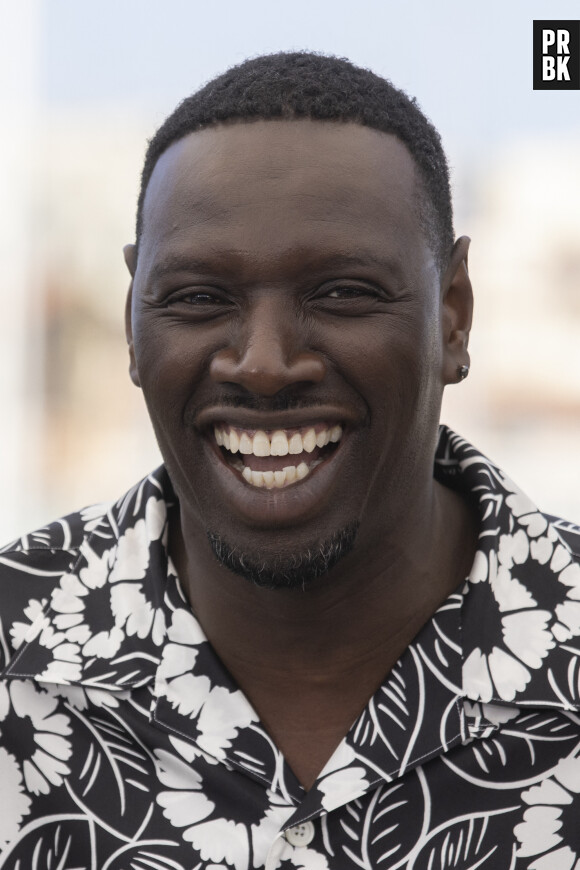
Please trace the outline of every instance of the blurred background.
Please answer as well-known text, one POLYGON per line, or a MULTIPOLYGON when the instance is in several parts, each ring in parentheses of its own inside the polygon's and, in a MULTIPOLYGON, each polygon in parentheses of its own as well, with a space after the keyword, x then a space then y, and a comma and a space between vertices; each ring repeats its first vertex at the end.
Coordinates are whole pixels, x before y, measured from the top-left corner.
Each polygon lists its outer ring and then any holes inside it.
POLYGON ((341 55, 384 75, 414 95, 442 134, 452 165, 457 233, 472 236, 470 267, 477 300, 470 379, 448 391, 442 418, 496 460, 544 510, 580 520, 580 91, 532 91, 532 23, 534 19, 579 19, 578 0, 487 0, 486 4, 447 0, 295 0, 290 4, 259 0, 162 0, 0 0, 0 287, 2 315, 0 319, 0 541, 86 504, 116 497, 160 462, 140 393, 130 384, 122 325, 127 279, 120 251, 132 239, 137 188, 146 141, 178 101, 214 75, 249 56, 284 49, 311 49, 341 55))

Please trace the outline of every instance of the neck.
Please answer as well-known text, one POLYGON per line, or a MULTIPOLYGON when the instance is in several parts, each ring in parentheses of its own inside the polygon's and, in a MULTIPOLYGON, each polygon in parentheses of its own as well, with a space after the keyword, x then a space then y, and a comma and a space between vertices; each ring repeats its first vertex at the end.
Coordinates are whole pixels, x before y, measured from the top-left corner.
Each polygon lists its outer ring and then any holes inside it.
POLYGON ((262 723, 305 789, 309 789, 355 720, 424 623, 469 572, 475 549, 477 523, 467 505, 455 494, 435 483, 424 510, 399 510, 397 523, 380 523, 381 534, 368 535, 362 523, 354 550, 305 590, 262 590, 217 564, 206 539, 195 538, 195 525, 180 516, 171 523, 171 553, 191 604, 212 645, 258 713, 262 723), (404 523, 403 517, 413 517, 413 523, 404 523))
POLYGON ((397 525, 396 531, 369 540, 362 528, 353 551, 307 589, 273 590, 259 588, 217 564, 206 541, 193 534, 186 516, 172 517, 170 551, 189 601, 213 647, 251 698, 251 682, 280 686, 280 679, 324 685, 343 682, 350 672, 366 669, 377 673, 379 683, 430 616, 468 574, 475 550, 476 522, 471 511, 458 495, 436 483, 423 511, 406 511, 412 522, 397 525))

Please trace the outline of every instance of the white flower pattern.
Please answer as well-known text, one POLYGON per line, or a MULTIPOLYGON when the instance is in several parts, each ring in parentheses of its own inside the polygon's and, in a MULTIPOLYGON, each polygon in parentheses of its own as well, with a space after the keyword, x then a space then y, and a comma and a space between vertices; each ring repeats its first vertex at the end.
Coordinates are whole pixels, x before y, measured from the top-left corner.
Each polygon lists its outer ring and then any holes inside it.
POLYGON ((533 870, 573 870, 580 859, 580 850, 572 850, 564 841, 563 815, 567 809, 571 810, 568 824, 578 831, 578 810, 573 808, 574 796, 580 794, 580 757, 564 758, 558 763, 552 775, 522 794, 522 798, 529 807, 524 813, 524 821, 516 826, 514 830, 517 838, 520 843, 517 854, 526 858, 538 856, 529 866, 533 870))
POLYGON ((0 814, 0 851, 17 836, 23 818, 28 814, 31 804, 31 798, 25 793, 22 772, 15 756, 10 754, 4 748, 0 746, 0 806, 2 810, 0 814))
POLYGON ((36 688, 31 682, 13 681, 7 686, 0 683, 0 733, 18 732, 28 727, 31 732, 26 755, 19 755, 26 789, 34 795, 47 794, 53 786, 60 786, 70 769, 67 763, 72 753, 72 746, 69 738, 71 731, 69 718, 63 713, 58 711, 58 700, 45 690, 36 688))
MULTIPOLYGON (((250 870, 250 856, 254 855, 253 866, 262 866, 267 854, 269 844, 293 810, 292 806, 285 803, 274 794, 269 795, 261 816, 245 823, 215 815, 216 805, 205 794, 203 776, 175 754, 159 750, 156 754, 157 774, 162 785, 169 789, 158 793, 157 800, 163 810, 163 814, 175 827, 183 828, 183 836, 205 861, 223 861, 239 870, 250 870)), ((174 742, 174 747, 181 748, 174 742)))

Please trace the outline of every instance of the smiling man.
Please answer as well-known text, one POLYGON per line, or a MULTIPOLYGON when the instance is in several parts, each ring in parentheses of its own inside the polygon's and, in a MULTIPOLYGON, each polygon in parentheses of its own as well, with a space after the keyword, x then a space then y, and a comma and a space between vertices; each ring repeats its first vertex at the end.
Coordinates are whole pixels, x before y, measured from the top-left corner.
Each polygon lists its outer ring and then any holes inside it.
POLYGON ((165 464, 113 505, 82 510, 6 548, 1 558, 3 674, 0 684, 0 866, 120 868, 331 868, 461 868, 569 870, 580 865, 579 558, 579 530, 543 516, 501 471, 438 421, 443 389, 467 376, 472 304, 465 236, 454 242, 447 165, 438 134, 413 101, 375 74, 334 58, 299 53, 259 57, 228 72, 180 104, 149 143, 138 209, 136 242, 124 250, 132 280, 126 315, 131 379, 143 391, 165 464))

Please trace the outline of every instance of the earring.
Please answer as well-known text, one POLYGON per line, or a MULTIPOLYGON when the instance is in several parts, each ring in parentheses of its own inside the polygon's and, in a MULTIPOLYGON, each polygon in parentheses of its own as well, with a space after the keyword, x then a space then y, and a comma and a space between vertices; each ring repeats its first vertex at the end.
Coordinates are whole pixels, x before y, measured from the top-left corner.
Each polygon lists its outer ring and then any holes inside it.
POLYGON ((462 365, 458 367, 457 371, 458 381, 462 381, 468 376, 470 369, 468 365, 462 365))

